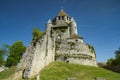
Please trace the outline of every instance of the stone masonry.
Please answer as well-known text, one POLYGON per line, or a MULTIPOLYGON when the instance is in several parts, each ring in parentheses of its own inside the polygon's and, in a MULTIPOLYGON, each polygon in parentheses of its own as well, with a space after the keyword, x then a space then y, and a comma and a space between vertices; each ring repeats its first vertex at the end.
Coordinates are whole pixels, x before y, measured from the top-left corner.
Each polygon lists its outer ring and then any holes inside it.
POLYGON ((53 20, 49 20, 47 24, 46 25, 46 33, 35 42, 35 46, 32 42, 24 54, 22 58, 18 64, 17 67, 16 72, 21 71, 22 71, 22 77, 26 79, 28 79, 33 77, 36 75, 38 75, 41 70, 50 63, 54 61, 60 61, 69 63, 80 64, 93 66, 97 66, 96 63, 96 57, 95 52, 93 46, 89 45, 84 42, 82 37, 78 36, 77 27, 77 25, 74 19, 70 17, 67 13, 64 12, 64 10, 61 10, 58 14, 53 20))

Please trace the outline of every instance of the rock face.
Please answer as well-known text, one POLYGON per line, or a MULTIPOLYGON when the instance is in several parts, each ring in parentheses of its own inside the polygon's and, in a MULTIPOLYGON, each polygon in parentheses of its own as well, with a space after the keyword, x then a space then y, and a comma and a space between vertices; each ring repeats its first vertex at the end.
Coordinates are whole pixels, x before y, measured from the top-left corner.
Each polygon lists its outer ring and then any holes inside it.
POLYGON ((30 78, 38 74, 39 74, 40 70, 41 70, 50 63, 54 61, 60 61, 69 63, 82 64, 86 65, 97 66, 96 63, 96 57, 94 49, 92 46, 87 44, 83 42, 83 38, 78 36, 77 27, 76 23, 74 19, 70 17, 62 10, 58 13, 58 15, 52 20, 53 21, 49 20, 46 26, 46 33, 35 42, 35 46, 33 42, 28 48, 24 54, 22 58, 17 66, 16 72, 17 71, 21 71, 23 72, 22 75, 23 78, 30 78))

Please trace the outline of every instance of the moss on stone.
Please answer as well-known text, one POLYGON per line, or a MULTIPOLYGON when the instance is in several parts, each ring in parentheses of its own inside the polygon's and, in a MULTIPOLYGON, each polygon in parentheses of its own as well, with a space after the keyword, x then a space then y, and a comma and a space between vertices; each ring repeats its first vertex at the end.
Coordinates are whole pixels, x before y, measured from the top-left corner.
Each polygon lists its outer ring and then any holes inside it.
POLYGON ((92 45, 88 45, 88 46, 91 51, 91 52, 95 54, 95 58, 96 57, 96 53, 94 47, 92 45))

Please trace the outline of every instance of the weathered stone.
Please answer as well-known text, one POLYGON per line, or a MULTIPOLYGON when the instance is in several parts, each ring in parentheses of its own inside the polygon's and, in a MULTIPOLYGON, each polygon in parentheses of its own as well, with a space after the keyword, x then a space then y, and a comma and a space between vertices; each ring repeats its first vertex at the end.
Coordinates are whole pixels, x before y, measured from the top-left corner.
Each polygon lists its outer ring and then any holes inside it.
POLYGON ((68 78, 65 80, 78 80, 75 78, 68 78))
POLYGON ((26 79, 31 78, 38 74, 42 69, 50 63, 54 61, 61 61, 71 63, 82 64, 87 65, 96 66, 96 58, 94 50, 93 52, 93 47, 89 46, 88 44, 84 43, 83 38, 78 36, 77 27, 75 20, 71 19, 71 17, 69 17, 63 10, 59 12, 61 16, 57 16, 51 21, 49 20, 46 26, 46 33, 35 42, 30 44, 30 45, 27 49, 22 58, 17 66, 16 72, 18 71, 22 71, 22 77, 26 79))
POLYGON ((36 75, 36 80, 40 80, 39 74, 36 75))
POLYGON ((4 66, 1 67, 0 68, 0 72, 5 71, 3 70, 9 69, 4 66))
POLYGON ((105 78, 101 77, 96 77, 95 80, 107 80, 105 78))

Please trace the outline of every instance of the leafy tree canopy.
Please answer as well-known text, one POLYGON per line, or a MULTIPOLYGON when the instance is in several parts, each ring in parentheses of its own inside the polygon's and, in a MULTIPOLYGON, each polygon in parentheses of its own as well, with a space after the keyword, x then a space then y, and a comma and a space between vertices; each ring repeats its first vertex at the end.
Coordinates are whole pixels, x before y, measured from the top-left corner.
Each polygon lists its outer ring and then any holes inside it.
POLYGON ((115 51, 116 56, 115 57, 116 62, 120 65, 120 47, 119 50, 115 51))
POLYGON ((17 65, 17 64, 21 58, 26 49, 26 48, 21 41, 16 41, 10 48, 10 53, 7 59, 6 66, 9 67, 16 65, 17 65))
POLYGON ((115 58, 112 58, 108 59, 107 64, 110 65, 120 65, 120 47, 119 49, 115 51, 115 58))

